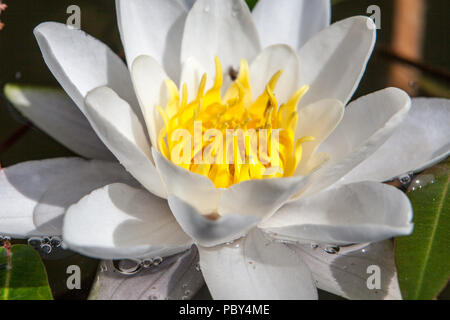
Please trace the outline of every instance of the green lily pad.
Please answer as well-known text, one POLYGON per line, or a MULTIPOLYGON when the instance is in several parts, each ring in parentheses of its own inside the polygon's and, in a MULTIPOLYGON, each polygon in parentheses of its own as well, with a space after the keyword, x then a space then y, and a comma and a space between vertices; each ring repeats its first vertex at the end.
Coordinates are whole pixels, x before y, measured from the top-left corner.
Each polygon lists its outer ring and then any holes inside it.
POLYGON ((52 300, 53 298, 48 282, 46 271, 43 263, 38 253, 32 247, 25 245, 15 245, 0 248, 0 300, 52 300))
MULTIPOLYGON (((416 187, 409 194, 414 211, 414 222, 415 226, 413 235, 396 239, 396 258, 398 270, 399 282, 404 299, 413 300, 422 300, 435 299, 445 286, 450 277, 450 178, 450 162, 439 166, 430 172, 426 172, 423 177, 428 178, 434 174, 435 180, 420 188, 416 187)), ((421 175, 412 183, 420 183, 421 175)))

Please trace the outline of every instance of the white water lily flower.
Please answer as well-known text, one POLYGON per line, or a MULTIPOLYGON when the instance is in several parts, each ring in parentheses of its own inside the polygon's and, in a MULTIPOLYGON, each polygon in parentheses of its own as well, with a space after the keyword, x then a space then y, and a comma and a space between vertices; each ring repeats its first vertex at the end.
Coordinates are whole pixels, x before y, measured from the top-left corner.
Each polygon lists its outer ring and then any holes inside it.
MULTIPOLYGON (((242 0, 197 0, 191 8, 176 0, 118 0, 117 5, 119 26, 131 74, 119 58, 103 44, 84 33, 56 23, 44 23, 36 28, 35 33, 47 64, 57 79, 85 116, 100 139, 141 186, 133 185, 133 180, 115 163, 66 159, 27 163, 6 169, 0 173, 1 233, 22 236, 58 231, 64 213, 63 240, 69 248, 89 256, 108 259, 163 257, 185 250, 195 243, 199 248, 201 269, 213 297, 219 299, 316 299, 317 294, 311 273, 299 254, 278 240, 335 245, 372 242, 410 233, 412 212, 408 198, 399 189, 380 183, 408 172, 425 168, 448 156, 450 147, 450 102, 442 99, 413 99, 413 104, 405 92, 394 88, 385 89, 356 100, 346 107, 361 78, 375 42, 375 27, 369 18, 354 17, 329 25, 329 1, 260 0, 252 15, 242 0), (283 144, 283 166, 289 175, 254 180, 256 164, 237 171, 202 170, 194 166, 182 167, 172 162, 163 148, 175 116, 194 118, 201 113, 183 113, 189 104, 201 111, 200 101, 210 110, 231 105, 263 107, 269 106, 273 116, 256 112, 248 121, 278 121, 289 135, 288 143, 283 144), (285 107, 289 121, 287 127, 277 102, 285 107), (281 70, 285 71, 278 79, 271 78, 281 70), (314 137, 304 143, 301 137, 314 137)), ((101 148, 85 146, 84 153, 102 160, 110 160, 110 154, 101 148)), ((66 135, 66 139, 73 146, 80 143, 66 135)))

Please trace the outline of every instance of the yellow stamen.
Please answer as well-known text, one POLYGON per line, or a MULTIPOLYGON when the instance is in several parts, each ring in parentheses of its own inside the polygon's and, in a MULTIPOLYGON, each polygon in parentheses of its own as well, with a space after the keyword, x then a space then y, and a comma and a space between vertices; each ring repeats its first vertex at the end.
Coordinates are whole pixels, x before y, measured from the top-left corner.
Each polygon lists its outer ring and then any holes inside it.
POLYGON ((261 95, 254 100, 250 80, 249 66, 246 60, 241 61, 239 75, 222 98, 223 72, 220 60, 215 57, 216 75, 213 86, 205 92, 207 76, 203 74, 196 97, 193 101, 188 102, 187 85, 183 84, 180 94, 175 84, 170 80, 166 80, 169 96, 166 108, 157 107, 164 124, 158 138, 158 148, 166 158, 188 170, 209 177, 217 188, 226 188, 236 183, 252 179, 259 179, 277 177, 287 177, 293 175, 301 162, 302 154, 302 144, 313 141, 314 137, 303 137, 295 141, 295 135, 298 119, 297 107, 301 99, 308 90, 308 86, 301 87, 289 100, 279 107, 274 91, 278 81, 282 74, 282 69, 274 74, 261 95), (187 143, 181 134, 177 129, 182 129, 195 137, 192 143, 187 143), (186 148, 191 148, 191 156, 186 156, 186 148), (202 135, 201 140, 196 140, 195 135, 202 135), (179 162, 179 157, 183 158, 183 163, 179 162), (233 135, 228 133, 233 129, 233 135))

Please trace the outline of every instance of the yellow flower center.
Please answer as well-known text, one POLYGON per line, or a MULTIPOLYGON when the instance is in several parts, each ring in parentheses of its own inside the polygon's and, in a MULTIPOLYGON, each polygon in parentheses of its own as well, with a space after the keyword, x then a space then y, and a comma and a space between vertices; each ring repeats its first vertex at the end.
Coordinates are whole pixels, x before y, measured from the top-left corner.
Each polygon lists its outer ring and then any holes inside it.
POLYGON ((166 108, 157 107, 164 123, 158 138, 158 148, 167 159, 188 170, 205 176, 211 179, 217 188, 226 188, 234 184, 248 180, 292 176, 299 165, 302 155, 302 143, 312 141, 314 137, 303 137, 295 141, 295 135, 298 119, 297 106, 309 87, 304 85, 286 102, 279 107, 274 94, 275 87, 282 73, 281 70, 274 75, 267 85, 264 93, 254 100, 250 83, 249 68, 246 60, 241 61, 239 75, 222 98, 221 93, 223 79, 222 64, 216 56, 216 75, 214 85, 205 93, 207 75, 203 74, 196 98, 188 103, 187 85, 183 84, 181 96, 176 85, 169 79, 165 80, 169 93, 169 99, 166 108))

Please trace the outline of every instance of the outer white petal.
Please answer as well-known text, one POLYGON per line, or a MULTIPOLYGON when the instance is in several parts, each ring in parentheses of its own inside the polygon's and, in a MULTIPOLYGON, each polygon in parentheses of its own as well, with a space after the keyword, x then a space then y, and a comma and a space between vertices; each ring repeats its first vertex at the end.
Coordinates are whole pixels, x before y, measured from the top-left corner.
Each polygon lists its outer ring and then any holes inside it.
POLYGON ((166 192, 155 166, 151 161, 152 157, 149 144, 143 128, 141 124, 126 101, 122 100, 114 91, 106 87, 102 87, 94 90, 89 93, 86 98, 86 113, 93 127, 103 141, 118 159, 125 168, 147 189, 154 194, 161 197, 166 197, 166 192))
POLYGON ((216 213, 221 192, 221 190, 215 188, 215 187, 211 180, 204 176, 188 171, 181 167, 172 163, 168 160, 158 151, 154 148, 152 148, 153 157, 154 159, 162 180, 167 188, 167 194, 175 196, 186 202, 197 209, 203 214, 207 214, 216 213))
POLYGON ((191 240, 181 229, 171 213, 166 201, 155 196, 143 189, 136 189, 123 184, 112 184, 93 192, 68 209, 64 219, 63 236, 63 241, 69 248, 88 256, 105 259, 144 258, 158 256, 165 257, 188 249, 193 244, 191 240))
POLYGON ((399 286, 396 268, 394 258, 394 248, 392 240, 387 240, 382 242, 346 247, 342 247, 337 254, 329 254, 320 248, 312 248, 310 244, 302 245, 289 245, 300 257, 304 263, 308 266, 311 271, 316 284, 318 288, 349 299, 358 300, 401 300, 402 298, 399 286), (368 271, 372 265, 380 268, 381 289, 369 289, 367 285, 368 279, 371 275, 368 271))
POLYGON ((262 41, 263 46, 282 43, 287 44, 297 50, 313 36, 323 29, 329 26, 331 18, 331 9, 330 0, 279 0, 275 1, 271 0, 259 0, 252 13, 262 41))
POLYGON ((48 160, 26 162, 0 170, 0 234, 7 235, 17 238, 23 238, 35 235, 61 235, 62 221, 65 209, 93 190, 113 182, 121 182, 134 184, 133 180, 123 169, 119 164, 101 161, 88 161, 77 158, 60 158, 48 160))
POLYGON ((449 156, 450 150, 450 100, 444 99, 417 98, 412 100, 412 107, 406 118, 384 145, 371 156, 342 179, 341 183, 348 183, 367 180, 378 181, 388 181, 400 175, 413 171, 420 171, 427 168, 449 156))
POLYGON ((230 187, 224 190, 220 199, 219 206, 219 211, 220 215, 237 214, 248 216, 266 217, 272 214, 294 195, 302 191, 307 185, 309 181, 309 177, 297 176, 286 178, 276 178, 252 180, 245 181, 230 187))
POLYGON ((164 68, 173 79, 178 79, 180 71, 180 57, 181 43, 185 21, 187 15, 186 10, 181 3, 177 0, 116 0, 116 4, 119 28, 121 35, 122 42, 124 46, 128 63, 131 66, 136 57, 143 55, 148 55, 154 57, 164 68))
POLYGON ((316 162, 321 155, 315 154, 315 153, 320 144, 334 131, 342 119, 344 114, 345 106, 339 100, 331 99, 324 99, 303 108, 299 109, 299 118, 295 138, 299 139, 306 136, 312 136, 316 140, 303 144, 302 160, 296 172, 296 175, 300 174, 303 175, 307 174, 316 168, 320 164, 316 162))
POLYGON ((157 147, 157 138, 160 131, 163 126, 163 121, 156 107, 158 106, 165 107, 167 102, 167 91, 165 81, 169 78, 159 63, 152 57, 143 55, 135 59, 131 69, 131 73, 134 86, 145 120, 152 145, 157 147))
POLYGON ((45 22, 36 27, 34 31, 37 40, 43 55, 45 62, 55 77, 68 94, 74 101, 83 113, 85 112, 84 103, 84 99, 89 91, 101 86, 107 86, 113 89, 124 99, 129 102, 136 114, 141 119, 141 115, 127 68, 123 61, 103 43, 80 30, 72 29, 64 24, 52 22, 45 22))
POLYGON ((181 54, 181 61, 185 62, 188 58, 193 57, 199 61, 204 67, 208 73, 209 79, 208 83, 210 84, 214 81, 211 76, 215 75, 214 57, 218 55, 223 65, 223 71, 227 74, 230 67, 233 67, 236 71, 242 58, 250 61, 257 55, 260 49, 259 37, 250 12, 246 3, 242 0, 232 0, 228 1, 218 0, 197 0, 193 7, 190 11, 186 20, 185 30, 183 38, 181 54))
POLYGON ((380 241, 394 236, 407 235, 412 232, 412 208, 407 196, 401 191, 391 186, 375 182, 362 182, 336 187, 304 199, 298 199, 285 205, 271 218, 260 225, 261 228, 272 233, 275 238, 298 241, 308 241, 329 244, 347 244, 380 241))
POLYGON ((330 161, 323 166, 313 174, 311 186, 306 191, 304 196, 317 192, 333 184, 374 153, 393 133, 398 126, 405 118, 410 108, 411 102, 410 98, 404 91, 394 88, 389 88, 365 96, 351 103, 347 107, 342 120, 334 132, 323 142, 318 150, 320 152, 327 152, 330 156, 330 161))
POLYGON ((7 84, 4 89, 6 95, 13 104, 22 114, 33 122, 37 127, 74 152, 90 159, 112 160, 115 159, 98 137, 84 116, 70 98, 63 92, 59 90, 45 87, 19 86, 20 85, 7 84))
POLYGON ((131 276, 119 273, 114 265, 113 261, 102 261, 90 291, 89 300, 168 300, 192 299, 198 291, 204 284, 203 276, 198 270, 198 263, 199 255, 195 245, 190 250, 164 259, 158 266, 153 266, 146 269, 141 269, 136 276, 131 276))
POLYGON ((300 80, 300 66, 298 57, 295 51, 290 47, 286 45, 275 45, 264 49, 255 59, 250 66, 250 79, 253 97, 255 99, 264 92, 269 81, 276 72, 283 70, 283 73, 274 91, 276 98, 280 105, 289 101, 292 95, 299 89, 298 85, 300 80))
POLYGON ((260 221, 260 217, 256 216, 245 216, 238 214, 229 214, 214 220, 206 218, 195 208, 186 202, 175 196, 169 196, 169 205, 178 222, 186 233, 194 239, 196 243, 206 247, 211 247, 235 240, 242 237, 260 221))
POLYGON ((306 105, 325 98, 335 98, 347 104, 357 87, 364 72, 367 63, 374 47, 376 36, 376 27, 371 19, 366 17, 358 16, 343 20, 333 24, 328 28, 317 34, 302 47, 299 52, 299 56, 302 69, 301 85, 310 85, 310 89, 302 100, 302 104, 306 105))
POLYGON ((280 243, 269 240, 258 230, 254 228, 246 237, 231 244, 212 248, 199 247, 200 257, 200 264, 204 278, 214 299, 237 300, 296 300, 303 299, 308 300, 317 299, 317 293, 312 278, 311 273, 308 268, 291 249, 280 243))

